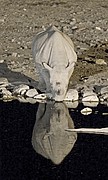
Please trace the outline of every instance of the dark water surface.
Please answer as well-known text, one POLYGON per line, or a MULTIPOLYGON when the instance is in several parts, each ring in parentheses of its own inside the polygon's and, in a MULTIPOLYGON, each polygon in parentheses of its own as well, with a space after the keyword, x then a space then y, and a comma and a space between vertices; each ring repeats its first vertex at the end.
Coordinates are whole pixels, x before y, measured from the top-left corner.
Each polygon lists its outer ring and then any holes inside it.
POLYGON ((93 109, 93 113, 87 116, 81 115, 80 110, 84 107, 80 104, 76 109, 69 109, 61 103, 53 104, 38 104, 20 103, 17 101, 8 102, 4 102, 0 101, 0 106, 1 142, 1 180, 51 180, 63 180, 61 179, 70 180, 99 180, 108 180, 108 135, 84 134, 79 134, 66 132, 63 130, 67 127, 84 128, 84 127, 93 128, 101 128, 108 127, 108 115, 102 115, 103 112, 106 113, 108 112, 108 107, 103 105, 99 105, 93 109))

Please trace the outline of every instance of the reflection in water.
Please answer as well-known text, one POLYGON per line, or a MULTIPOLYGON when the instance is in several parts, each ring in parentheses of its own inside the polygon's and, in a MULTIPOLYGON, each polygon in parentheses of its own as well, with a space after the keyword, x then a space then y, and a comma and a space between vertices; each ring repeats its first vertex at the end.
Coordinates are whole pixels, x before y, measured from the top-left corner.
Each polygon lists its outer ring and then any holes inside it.
POLYGON ((36 116, 36 121, 33 129, 32 138, 32 144, 36 152, 40 154, 45 157, 45 158, 50 159, 56 164, 60 164, 62 161, 68 154, 72 149, 77 139, 77 133, 75 132, 69 132, 64 130, 70 128, 74 129, 74 124, 69 114, 68 108, 67 108, 65 104, 61 103, 48 103, 46 104, 39 104, 38 110, 36 116))

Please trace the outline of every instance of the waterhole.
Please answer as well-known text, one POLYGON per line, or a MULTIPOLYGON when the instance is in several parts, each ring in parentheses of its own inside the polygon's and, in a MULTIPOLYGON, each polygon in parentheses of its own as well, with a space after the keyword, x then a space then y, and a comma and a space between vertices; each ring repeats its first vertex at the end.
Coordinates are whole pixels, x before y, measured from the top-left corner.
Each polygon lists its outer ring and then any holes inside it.
POLYGON ((92 107, 92 113, 88 115, 81 114, 81 110, 85 107, 81 104, 78 105, 76 109, 68 108, 65 104, 61 103, 37 103, 33 104, 27 103, 21 103, 17 101, 8 102, 4 102, 0 101, 0 106, 1 142, 1 172, 2 180, 45 180, 43 179, 50 180, 48 179, 56 180, 63 179, 67 180, 92 179, 107 179, 108 161, 108 133, 104 134, 88 133, 81 133, 66 131, 66 129, 91 128, 108 128, 108 106, 102 105, 99 104, 97 107, 92 107))

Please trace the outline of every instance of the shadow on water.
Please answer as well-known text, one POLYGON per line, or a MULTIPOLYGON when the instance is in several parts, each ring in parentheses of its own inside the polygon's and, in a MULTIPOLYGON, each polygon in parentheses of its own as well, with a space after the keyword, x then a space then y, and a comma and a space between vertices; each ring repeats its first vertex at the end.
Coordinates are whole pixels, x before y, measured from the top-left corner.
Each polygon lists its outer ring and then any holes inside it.
POLYGON ((77 180, 82 179, 107 179, 108 161, 108 136, 103 135, 89 134, 78 134, 75 132, 69 132, 64 129, 72 128, 100 128, 108 127, 108 115, 102 115, 103 112, 108 114, 108 107, 103 105, 99 105, 93 109, 93 113, 87 116, 82 115, 80 111, 84 107, 81 103, 76 109, 68 109, 66 105, 62 103, 42 103, 38 104, 20 103, 18 101, 14 101, 7 103, 0 101, 1 137, 1 163, 2 161, 1 172, 2 180, 26 180, 51 179, 55 180, 64 179, 66 180, 71 179, 77 180))

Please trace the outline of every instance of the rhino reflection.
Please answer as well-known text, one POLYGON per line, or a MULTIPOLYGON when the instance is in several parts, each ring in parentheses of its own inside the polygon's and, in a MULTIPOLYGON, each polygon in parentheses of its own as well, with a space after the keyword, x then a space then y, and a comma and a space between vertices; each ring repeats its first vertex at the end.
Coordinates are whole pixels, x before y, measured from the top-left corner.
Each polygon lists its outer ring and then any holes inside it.
POLYGON ((70 152, 74 145, 77 139, 77 133, 75 132, 71 132, 65 131, 65 129, 70 128, 74 128, 74 125, 72 120, 70 116, 67 108, 65 104, 61 103, 53 103, 51 104, 39 104, 38 111, 37 110, 36 120, 33 131, 32 138, 32 144, 36 152, 40 154, 45 157, 45 158, 50 159, 54 162, 52 163, 58 164, 62 162, 62 161, 65 157, 70 152))

